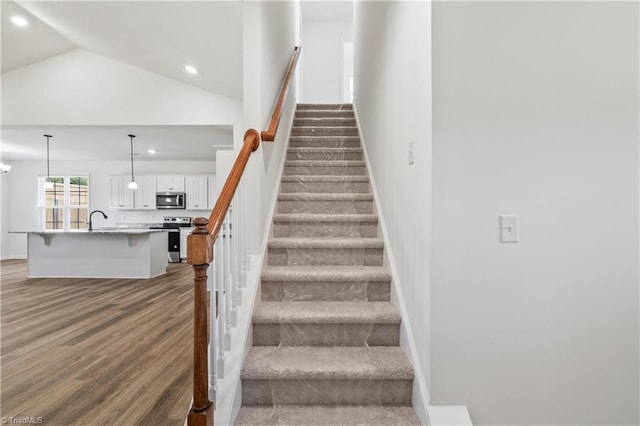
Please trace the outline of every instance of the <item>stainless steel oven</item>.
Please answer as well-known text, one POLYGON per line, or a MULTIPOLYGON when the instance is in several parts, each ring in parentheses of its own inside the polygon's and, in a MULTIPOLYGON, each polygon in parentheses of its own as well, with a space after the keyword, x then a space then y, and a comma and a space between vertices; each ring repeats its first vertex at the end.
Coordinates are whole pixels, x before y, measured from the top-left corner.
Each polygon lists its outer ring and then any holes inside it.
POLYGON ((186 209, 186 194, 183 192, 157 192, 156 195, 156 209, 186 209))
POLYGON ((181 262, 180 253, 180 228, 185 227, 191 227, 191 217, 164 217, 163 219, 162 226, 155 227, 151 227, 151 229, 164 229, 168 230, 168 260, 172 263, 177 263, 181 262))

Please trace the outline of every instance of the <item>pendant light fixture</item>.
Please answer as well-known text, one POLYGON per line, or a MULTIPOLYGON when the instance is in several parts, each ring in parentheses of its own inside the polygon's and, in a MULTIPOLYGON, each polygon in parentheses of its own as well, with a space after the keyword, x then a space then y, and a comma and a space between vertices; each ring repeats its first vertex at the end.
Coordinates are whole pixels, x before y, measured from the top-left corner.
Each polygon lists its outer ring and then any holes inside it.
POLYGON ((47 151, 47 176, 44 183, 44 189, 53 189, 54 187, 53 182, 50 181, 50 161, 49 146, 50 142, 49 139, 53 136, 46 134, 45 133, 44 137, 46 137, 47 151))
POLYGON ((137 189, 137 184, 135 181, 134 176, 133 155, 133 138, 135 138, 135 135, 129 134, 130 139, 131 155, 131 180, 128 185, 128 188, 133 190, 137 189))

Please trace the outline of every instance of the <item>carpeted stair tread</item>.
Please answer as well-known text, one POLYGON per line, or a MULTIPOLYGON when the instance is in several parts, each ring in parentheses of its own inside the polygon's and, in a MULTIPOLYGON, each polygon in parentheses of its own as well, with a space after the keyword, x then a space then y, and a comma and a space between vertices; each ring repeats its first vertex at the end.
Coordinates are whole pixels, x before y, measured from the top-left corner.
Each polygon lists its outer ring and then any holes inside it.
POLYGON ((287 149, 286 158, 287 161, 320 161, 324 162, 331 161, 363 161, 364 156, 362 149, 350 147, 329 147, 325 148, 311 147, 296 147, 287 149))
POLYGON ((248 356, 242 369, 241 376, 244 380, 354 380, 411 380, 415 376, 411 365, 402 351, 398 346, 323 347, 313 346, 284 346, 280 347, 266 346, 254 346, 248 356))
POLYGON ((354 110, 320 110, 308 109, 306 110, 297 110, 295 113, 295 118, 320 117, 334 117, 355 118, 354 110))
POLYGON ((356 122, 354 117, 346 117, 324 116, 317 115, 313 116, 301 117, 296 115, 294 118, 293 127, 308 126, 325 126, 329 125, 333 126, 356 127, 356 122))
POLYGON ((277 302, 262 302, 256 306, 253 316, 253 323, 321 324, 400 324, 400 316, 396 308, 390 302, 349 302, 345 301, 305 302, 277 302))
POLYGON ((278 200, 310 201, 373 201, 373 193, 305 193, 299 192, 297 193, 278 193, 278 200))
POLYGON ((279 405, 274 407, 268 406, 246 406, 241 408, 235 424, 237 426, 247 426, 254 425, 273 426, 277 425, 284 426, 388 426, 418 426, 422 424, 411 406, 337 406, 315 405, 279 405))
POLYGON ((291 130, 291 136, 305 136, 309 137, 318 136, 358 136, 358 128, 353 126, 293 126, 291 130))
POLYGON ((300 213, 293 213, 291 214, 275 214, 273 218, 274 222, 378 222, 378 216, 375 214, 322 214, 300 213))
POLYGON ((361 146, 359 137, 357 134, 353 135, 322 135, 318 134, 312 135, 297 135, 294 133, 290 138, 289 148, 324 148, 328 149, 343 148, 358 148, 361 146))
MULTIPOLYGON (((337 146, 327 147, 321 147, 321 148, 309 146, 304 146, 306 147, 289 148, 286 153, 293 154, 337 154, 337 153, 362 154, 362 148, 357 148, 337 146)), ((321 160, 311 160, 314 161, 323 161, 321 160)), ((354 161, 363 161, 361 160, 351 160, 354 161)))
POLYGON ((356 175, 283 175, 281 181, 284 182, 369 182, 368 176, 356 175))
POLYGON ((261 275, 262 281, 307 281, 311 282, 326 281, 334 281, 338 282, 347 281, 363 282, 370 281, 387 281, 391 280, 391 274, 385 267, 365 266, 355 266, 268 266, 263 269, 261 275))
POLYGON ((297 152, 304 153, 313 153, 330 151, 333 152, 342 152, 361 153, 364 151, 360 148, 346 147, 297 147, 293 148, 289 148, 287 152, 293 153, 297 152))
POLYGON ((356 129, 355 118, 351 117, 296 117, 294 119, 293 126, 294 128, 303 127, 313 127, 317 128, 330 127, 348 127, 356 129))
POLYGON ((268 248, 356 248, 384 248, 384 243, 383 239, 377 238, 272 238, 268 243, 268 248))
POLYGON ((333 166, 338 166, 365 167, 366 165, 365 161, 351 160, 285 160, 285 166, 294 167, 312 167, 316 166, 320 167, 333 166))
POLYGON ((306 103, 297 103, 297 109, 304 110, 353 110, 353 104, 338 103, 328 104, 306 103))
MULTIPOLYGON (((359 135, 347 135, 343 136, 323 135, 306 136, 302 135, 292 135, 289 140, 293 142, 307 141, 312 142, 333 141, 337 141, 344 142, 348 141, 353 142, 360 142, 360 138, 359 135)), ((335 148, 353 148, 355 147, 341 146, 337 146, 335 147, 321 147, 330 149, 335 148)), ((303 147, 297 147, 300 148, 305 148, 303 147)))
MULTIPOLYGON (((334 129, 337 131, 342 131, 342 130, 351 132, 352 131, 357 132, 357 127, 353 126, 345 125, 338 125, 322 127, 316 126, 302 125, 300 126, 293 126, 292 129, 293 131, 298 130, 302 131, 307 130, 311 132, 320 131, 328 129, 334 129)), ((300 135, 294 135, 297 136, 302 136, 300 135)), ((326 136, 331 136, 329 135, 323 135, 326 136)))

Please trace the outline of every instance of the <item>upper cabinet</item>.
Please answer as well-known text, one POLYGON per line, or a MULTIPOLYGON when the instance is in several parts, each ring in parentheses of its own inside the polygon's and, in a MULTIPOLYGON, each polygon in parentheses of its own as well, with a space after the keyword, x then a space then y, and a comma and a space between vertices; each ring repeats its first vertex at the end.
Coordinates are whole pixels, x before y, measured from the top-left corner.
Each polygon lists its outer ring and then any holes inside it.
POLYGON ((139 187, 134 191, 134 208, 144 210, 155 210, 156 178, 155 176, 140 176, 135 179, 139 187))
POLYGON ((157 192, 185 192, 185 176, 157 176, 157 192))
POLYGON ((207 193, 208 197, 208 209, 211 210, 213 209, 217 200, 218 190, 217 192, 216 181, 216 177, 214 176, 210 176, 206 179, 208 179, 208 189, 207 193))
POLYGON ((134 190, 129 189, 130 175, 122 175, 118 176, 110 176, 110 208, 118 210, 156 210, 156 192, 186 192, 186 210, 211 210, 215 202, 215 176, 198 175, 186 176, 171 176, 137 175, 135 179, 138 188, 134 190))
POLYGON ((185 176, 186 196, 186 210, 207 210, 208 206, 207 176, 185 176))
POLYGON ((110 176, 110 205, 111 209, 132 209, 134 205, 134 196, 133 191, 128 188, 128 185, 130 180, 130 176, 110 176))

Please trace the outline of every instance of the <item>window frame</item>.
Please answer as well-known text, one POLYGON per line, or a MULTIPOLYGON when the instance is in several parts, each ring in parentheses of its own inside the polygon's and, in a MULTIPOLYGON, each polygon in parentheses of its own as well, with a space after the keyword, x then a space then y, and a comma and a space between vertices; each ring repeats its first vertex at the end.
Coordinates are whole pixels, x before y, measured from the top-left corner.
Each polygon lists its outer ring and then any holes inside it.
MULTIPOLYGON (((49 177, 52 178, 62 179, 63 189, 63 202, 61 205, 51 206, 46 205, 46 193, 44 185, 48 177, 47 175, 38 175, 38 204, 40 211, 40 223, 43 230, 50 231, 57 231, 64 232, 86 230, 86 226, 81 228, 77 227, 72 228, 72 223, 71 218, 73 210, 81 210, 86 209, 87 218, 90 211, 90 198, 91 194, 90 187, 90 177, 88 173, 80 173, 78 174, 61 174, 49 177), (72 204, 72 185, 71 178, 84 178, 87 182, 87 186, 86 203, 72 204), (62 214, 62 228, 48 228, 47 213, 49 209, 59 210, 62 214)), ((72 222, 77 226, 84 222, 78 221, 72 222)))

